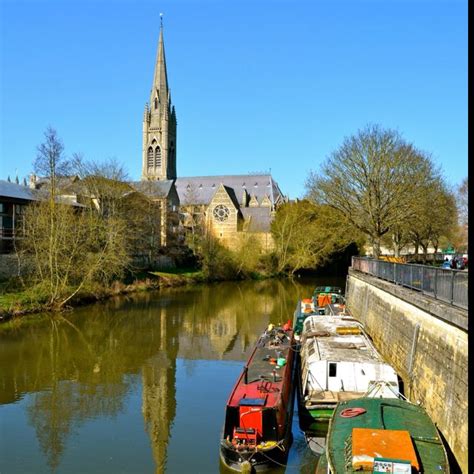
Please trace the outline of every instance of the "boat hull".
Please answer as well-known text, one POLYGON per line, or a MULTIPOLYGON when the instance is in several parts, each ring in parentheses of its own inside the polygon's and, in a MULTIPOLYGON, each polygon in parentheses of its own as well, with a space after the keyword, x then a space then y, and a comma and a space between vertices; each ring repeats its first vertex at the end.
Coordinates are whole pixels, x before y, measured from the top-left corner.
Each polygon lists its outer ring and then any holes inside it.
POLYGON ((329 425, 329 422, 334 412, 335 405, 331 408, 323 406, 321 407, 309 409, 305 406, 302 393, 301 376, 301 360, 298 352, 295 371, 295 382, 297 397, 299 423, 300 429, 309 436, 316 437, 325 437, 327 433, 329 425))
POLYGON ((254 352, 247 363, 248 373, 245 379, 239 379, 228 401, 226 411, 226 420, 223 427, 220 444, 220 458, 223 465, 229 469, 238 472, 259 472, 280 466, 285 464, 292 441, 292 424, 295 399, 295 389, 296 361, 293 334, 291 330, 287 334, 291 334, 290 343, 285 349, 281 348, 282 355, 286 357, 287 363, 283 368, 280 379, 271 380, 263 379, 259 381, 252 376, 256 367, 260 371, 270 370, 273 366, 268 366, 268 353, 265 357, 265 349, 258 343, 254 352), (249 399, 250 410, 242 414, 242 403, 249 399), (257 441, 250 443, 251 437, 255 432, 259 433, 257 441), (239 433, 244 442, 236 442, 235 433, 239 433), (249 420, 242 424, 246 416, 249 420))
POLYGON ((292 434, 290 429, 289 434, 275 446, 267 450, 260 450, 238 451, 233 448, 226 445, 225 441, 221 441, 220 457, 222 462, 227 468, 237 472, 260 472, 268 470, 280 465, 285 465, 290 447, 292 442, 292 434), (247 461, 251 466, 246 465, 247 461))

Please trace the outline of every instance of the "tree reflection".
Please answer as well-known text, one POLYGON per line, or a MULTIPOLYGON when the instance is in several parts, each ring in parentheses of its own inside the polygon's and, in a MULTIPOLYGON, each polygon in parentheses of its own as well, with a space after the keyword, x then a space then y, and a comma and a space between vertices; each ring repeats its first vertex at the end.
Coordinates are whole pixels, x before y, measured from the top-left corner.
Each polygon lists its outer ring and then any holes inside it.
POLYGON ((313 286, 293 285, 277 280, 257 282, 228 283, 180 289, 172 289, 111 300, 106 303, 79 308, 65 317, 50 318, 40 325, 25 327, 0 334, 0 403, 12 403, 28 392, 32 393, 27 410, 28 420, 35 431, 42 450, 52 471, 57 470, 70 437, 87 419, 116 417, 123 412, 128 394, 139 389, 131 385, 142 381, 142 415, 149 438, 157 473, 164 473, 171 428, 176 415, 176 357, 191 361, 198 359, 226 359, 243 360, 268 322, 279 323, 291 318, 298 297, 309 295, 313 286))

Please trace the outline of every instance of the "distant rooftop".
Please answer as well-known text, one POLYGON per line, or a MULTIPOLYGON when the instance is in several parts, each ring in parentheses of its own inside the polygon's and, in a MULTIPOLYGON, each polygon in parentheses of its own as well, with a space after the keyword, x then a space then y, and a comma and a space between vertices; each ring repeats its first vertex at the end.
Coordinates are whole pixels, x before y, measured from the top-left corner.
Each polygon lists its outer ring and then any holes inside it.
POLYGON ((39 200, 40 198, 37 191, 26 186, 14 183, 4 180, 0 180, 0 198, 5 197, 13 199, 20 199, 29 201, 34 200, 39 200))
POLYGON ((285 198, 284 197, 278 185, 273 179, 270 174, 249 174, 245 175, 198 176, 177 178, 175 183, 181 204, 209 204, 216 191, 220 184, 233 189, 236 197, 241 206, 243 203, 244 190, 247 192, 249 197, 255 196, 259 204, 267 196, 273 206, 285 198))

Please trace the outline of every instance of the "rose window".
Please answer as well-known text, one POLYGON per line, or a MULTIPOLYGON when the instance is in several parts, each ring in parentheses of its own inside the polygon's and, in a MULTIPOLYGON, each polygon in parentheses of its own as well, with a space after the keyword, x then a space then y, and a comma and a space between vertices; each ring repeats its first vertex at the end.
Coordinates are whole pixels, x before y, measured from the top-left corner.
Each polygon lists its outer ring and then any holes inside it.
POLYGON ((223 222, 227 220, 229 215, 229 209, 224 205, 220 204, 215 207, 213 211, 213 215, 216 220, 220 222, 223 222))

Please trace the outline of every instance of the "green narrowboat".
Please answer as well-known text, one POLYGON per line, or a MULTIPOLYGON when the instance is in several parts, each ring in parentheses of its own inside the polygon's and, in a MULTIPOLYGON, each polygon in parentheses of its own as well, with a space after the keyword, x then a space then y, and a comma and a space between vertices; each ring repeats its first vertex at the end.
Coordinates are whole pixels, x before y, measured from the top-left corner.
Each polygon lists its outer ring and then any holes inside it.
POLYGON ((450 469, 446 451, 437 429, 423 408, 405 400, 392 398, 368 398, 364 397, 339 403, 330 421, 325 452, 317 466, 316 473, 340 474, 355 473, 383 473, 387 472, 404 474, 433 473, 449 473, 450 469))

